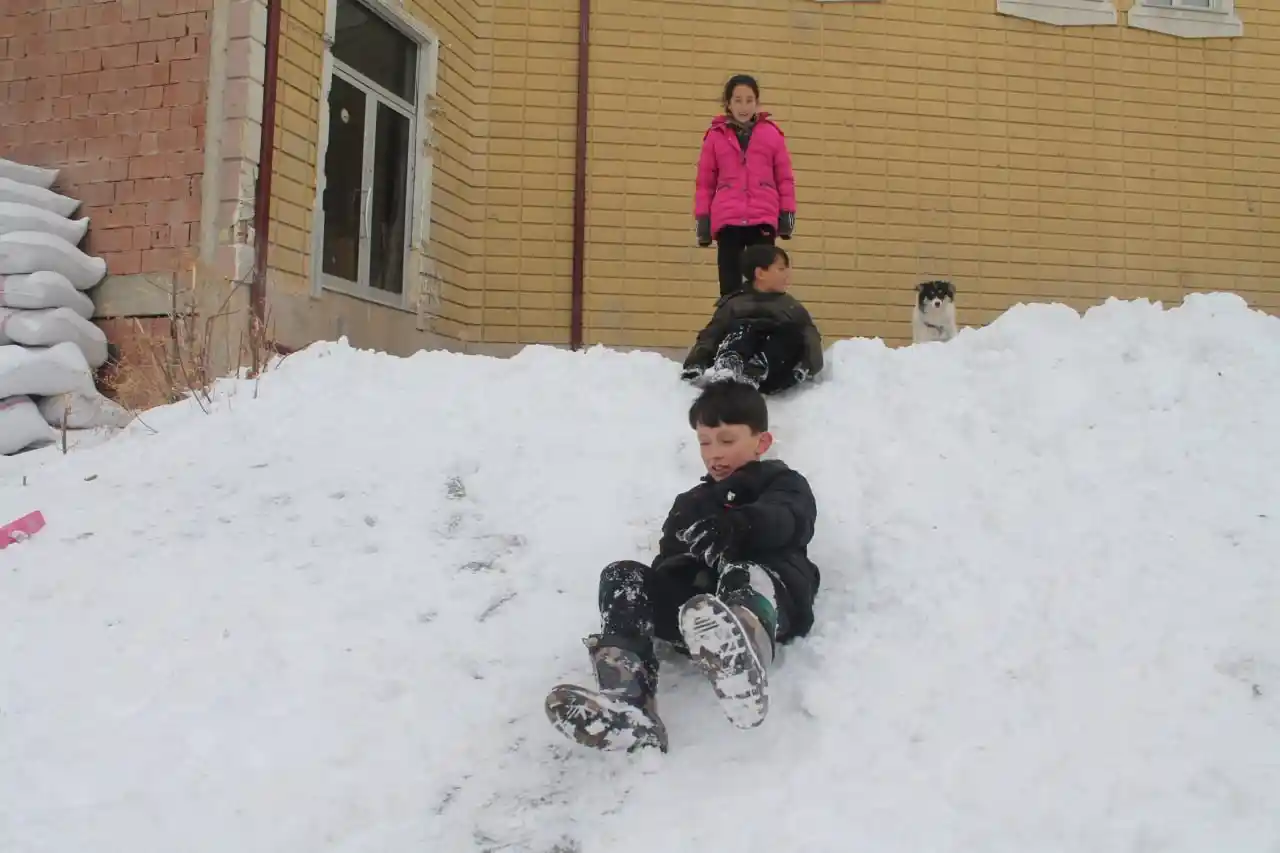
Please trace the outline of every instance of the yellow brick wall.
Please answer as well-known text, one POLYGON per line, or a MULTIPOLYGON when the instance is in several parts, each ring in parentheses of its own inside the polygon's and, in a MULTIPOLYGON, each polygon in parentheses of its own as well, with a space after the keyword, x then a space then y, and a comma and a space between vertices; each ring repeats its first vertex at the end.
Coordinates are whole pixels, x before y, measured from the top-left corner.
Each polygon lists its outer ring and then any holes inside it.
POLYGON ((309 288, 311 215, 315 196, 322 41, 325 16, 325 0, 283 0, 278 65, 278 76, 268 260, 269 275, 273 283, 287 290, 304 292, 309 288))
MULTIPOLYGON (((440 40, 433 132, 433 178, 429 256, 434 259, 440 282, 440 303, 430 331, 464 341, 476 323, 477 300, 473 275, 479 197, 474 169, 484 153, 476 141, 475 126, 483 117, 483 95, 487 94, 488 57, 476 47, 487 42, 486 10, 491 0, 406 0, 402 8, 431 30, 440 40)), ((269 276, 273 286, 295 295, 311 291, 311 222, 316 190, 323 38, 326 0, 283 0, 277 112, 271 209, 269 276)), ((328 336, 318 314, 310 321, 299 321, 313 336, 328 336)), ((414 294, 418 283, 405 282, 414 294)))
POLYGON ((440 317, 432 325, 432 330, 461 341, 471 340, 476 322, 476 245, 481 223, 478 204, 481 192, 476 173, 483 161, 482 133, 489 76, 489 14, 493 0, 406 0, 404 7, 431 28, 442 41, 436 78, 438 112, 433 118, 434 144, 431 198, 431 242, 428 255, 435 260, 440 281, 440 317))
POLYGON ((480 217, 483 224, 476 247, 477 289, 475 295, 475 339, 487 344, 562 343, 568 342, 571 268, 578 21, 578 0, 496 0, 492 10, 492 37, 483 48, 491 52, 492 72, 486 122, 477 132, 487 143, 487 157, 477 178, 481 199, 480 217))
MULTIPOLYGON (((1060 28, 995 15, 990 0, 896 0, 852 4, 783 0, 689 4, 680 0, 593 0, 585 340, 613 345, 683 347, 705 319, 717 290, 714 251, 693 247, 691 209, 697 148, 728 73, 753 72, 788 136, 797 172, 800 213, 797 238, 784 245, 794 254, 796 294, 811 305, 827 337, 879 336, 897 344, 908 339, 911 287, 922 277, 947 276, 959 284, 961 323, 983 324, 1017 301, 1054 299, 1082 308, 1112 295, 1177 301, 1186 291, 1233 289, 1261 308, 1280 310, 1280 11, 1237 0, 1247 35, 1239 40, 1182 40, 1123 27, 1060 28), (751 39, 725 38, 727 26, 745 27, 751 39)), ((565 343, 569 333, 578 0, 406 0, 406 6, 441 37, 430 252, 442 277, 440 313, 430 329, 466 344, 565 343)), ((285 0, 271 236, 272 279, 301 294, 308 290, 324 0, 285 0)))
MULTIPOLYGON (((1177 301, 1188 291, 1232 289, 1260 308, 1280 310, 1280 10, 1259 0, 1236 0, 1246 36, 1232 41, 1178 39, 1122 26, 1108 27, 1062 28, 999 16, 993 0, 897 0, 850 4, 770 0, 690 3, 685 0, 593 0, 586 340, 614 345, 686 346, 717 295, 715 251, 693 247, 692 197, 699 144, 729 73, 757 74, 765 103, 787 133, 797 175, 799 219, 796 239, 783 244, 793 254, 795 294, 810 305, 826 337, 879 336, 897 344, 908 340, 912 286, 923 277, 950 276, 960 288, 960 322, 981 325, 1017 301, 1060 300, 1082 309, 1111 295, 1177 301)), ((553 87, 550 79, 525 84, 524 145, 494 139, 492 150, 508 151, 512 170, 547 148, 554 124, 560 152, 536 173, 490 183, 489 199, 514 198, 521 180, 526 214, 535 191, 548 200, 554 167, 559 207, 503 231, 513 243, 555 235, 559 252, 521 279, 522 296, 502 295, 510 309, 527 294, 555 307, 568 283, 573 63, 565 45, 559 100, 535 111, 549 122, 534 127, 528 101, 553 87)), ((494 98, 523 86, 515 65, 495 77, 494 98)), ((573 21, 538 32, 548 50, 573 21)), ((532 318, 518 329, 527 341, 543 334, 532 318)), ((519 40, 526 31, 516 26, 503 36, 519 40)))

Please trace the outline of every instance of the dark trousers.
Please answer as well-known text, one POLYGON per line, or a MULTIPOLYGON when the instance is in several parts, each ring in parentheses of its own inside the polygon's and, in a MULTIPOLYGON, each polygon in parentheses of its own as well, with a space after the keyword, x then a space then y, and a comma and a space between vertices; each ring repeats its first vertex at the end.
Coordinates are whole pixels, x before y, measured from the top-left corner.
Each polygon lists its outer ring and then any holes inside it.
MULTIPOLYGON (((702 593, 726 593, 725 587, 746 582, 745 576, 726 576, 724 583, 709 569, 693 558, 657 569, 635 561, 621 561, 610 564, 600 573, 599 604, 602 627, 602 644, 626 648, 639 654, 647 661, 654 663, 653 638, 663 639, 682 651, 687 651, 679 626, 679 608, 691 598, 702 593)), ((787 599, 775 579, 774 596, 777 600, 777 636, 780 641, 785 636, 790 621, 784 603, 787 599)))
POLYGON ((798 330, 783 328, 768 330, 744 322, 729 331, 717 349, 717 360, 727 353, 734 353, 740 358, 748 373, 759 379, 759 389, 762 394, 771 394, 785 390, 798 383, 794 370, 803 357, 804 345, 802 335, 798 330))
POLYGON ((776 228, 768 225, 755 225, 753 226, 724 226, 717 235, 719 279, 721 296, 741 289, 745 275, 741 267, 741 258, 743 251, 747 246, 760 243, 776 244, 776 228))

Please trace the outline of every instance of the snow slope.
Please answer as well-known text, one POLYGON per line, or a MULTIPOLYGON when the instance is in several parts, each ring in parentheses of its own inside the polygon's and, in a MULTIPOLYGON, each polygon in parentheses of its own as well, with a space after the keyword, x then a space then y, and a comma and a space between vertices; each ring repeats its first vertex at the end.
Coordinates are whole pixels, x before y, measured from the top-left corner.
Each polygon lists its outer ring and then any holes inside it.
POLYGON ((1280 323, 1229 295, 1195 296, 1176 309, 1113 301, 1081 317, 1062 305, 1021 306, 950 343, 892 350, 869 340, 835 344, 828 380, 772 407, 781 456, 811 477, 821 512, 813 555, 824 571, 816 631, 781 655, 767 724, 746 733, 731 728, 688 665, 666 665, 660 706, 671 733, 670 755, 593 755, 561 740, 542 717, 541 700, 554 682, 589 678, 582 636, 593 629, 596 574, 611 559, 650 557, 669 501, 701 474, 685 412, 693 392, 676 381, 674 364, 656 355, 531 349, 508 361, 430 352, 403 360, 326 343, 289 358, 260 384, 226 383, 211 416, 188 402, 153 412, 121 437, 63 457, 50 450, 6 460, 0 468, 0 521, 42 508, 50 526, 0 555, 0 850, 16 853, 250 853, 787 851, 1276 852, 1280 844, 1280 323))

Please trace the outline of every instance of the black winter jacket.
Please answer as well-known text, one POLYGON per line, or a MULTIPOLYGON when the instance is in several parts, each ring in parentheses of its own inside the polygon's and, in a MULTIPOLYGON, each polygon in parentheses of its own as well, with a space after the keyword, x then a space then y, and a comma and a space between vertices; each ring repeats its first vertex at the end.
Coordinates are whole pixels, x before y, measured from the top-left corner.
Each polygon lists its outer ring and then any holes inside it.
POLYGON ((821 336, 808 310, 797 300, 788 293, 764 292, 748 287, 721 297, 716 304, 716 309, 710 321, 698 335, 683 364, 684 368, 706 369, 711 367, 721 342, 736 326, 746 323, 764 333, 784 329, 794 332, 804 345, 800 363, 812 377, 823 369, 824 360, 821 336))
POLYGON ((747 535, 738 559, 759 564, 773 571, 780 579, 783 589, 778 590, 778 607, 786 610, 789 626, 785 640, 808 633, 813 623, 813 605, 820 583, 820 569, 808 558, 807 547, 814 534, 817 512, 815 498, 805 477, 779 460, 751 462, 718 484, 707 475, 698 485, 677 497, 664 524, 659 555, 653 564, 654 571, 679 570, 680 564, 696 560, 676 535, 698 520, 727 508, 746 517, 747 535))

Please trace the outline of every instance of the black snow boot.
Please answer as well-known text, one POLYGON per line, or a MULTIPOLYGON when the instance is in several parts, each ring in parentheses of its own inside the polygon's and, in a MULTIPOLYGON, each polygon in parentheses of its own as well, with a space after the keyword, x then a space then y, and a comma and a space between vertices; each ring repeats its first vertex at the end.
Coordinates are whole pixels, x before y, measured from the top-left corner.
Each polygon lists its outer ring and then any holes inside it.
POLYGON ((625 647, 627 641, 596 634, 585 639, 596 680, 597 690, 571 684, 558 685, 551 690, 545 701, 545 711, 552 725, 565 736, 585 746, 608 751, 632 751, 655 747, 665 753, 668 747, 667 731, 657 712, 656 696, 658 664, 652 653, 645 655, 625 647))

